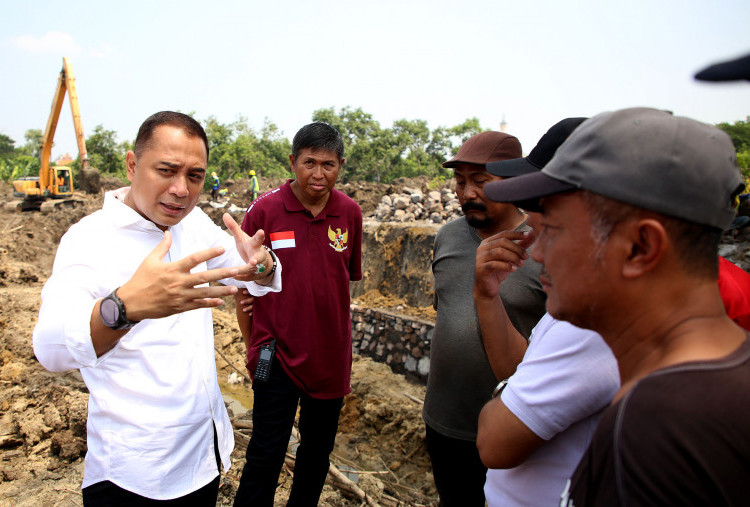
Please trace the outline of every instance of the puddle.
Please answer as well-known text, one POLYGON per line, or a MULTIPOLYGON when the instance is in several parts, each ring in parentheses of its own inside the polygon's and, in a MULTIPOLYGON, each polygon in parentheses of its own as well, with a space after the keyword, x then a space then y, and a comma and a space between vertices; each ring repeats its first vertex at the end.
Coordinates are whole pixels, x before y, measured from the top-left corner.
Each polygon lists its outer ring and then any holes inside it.
POLYGON ((235 416, 243 414, 252 408, 253 400, 253 392, 249 383, 244 383, 229 384, 225 379, 219 378, 218 381, 224 400, 235 416))

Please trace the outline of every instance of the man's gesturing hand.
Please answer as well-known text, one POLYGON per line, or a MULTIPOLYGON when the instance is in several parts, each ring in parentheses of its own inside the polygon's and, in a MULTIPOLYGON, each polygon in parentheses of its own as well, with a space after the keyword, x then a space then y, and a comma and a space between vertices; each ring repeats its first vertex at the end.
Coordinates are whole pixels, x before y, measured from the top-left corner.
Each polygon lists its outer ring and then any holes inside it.
POLYGON ((242 258, 247 264, 244 266, 238 266, 238 274, 235 278, 242 281, 249 281, 262 279, 267 277, 273 264, 273 260, 270 255, 262 246, 265 236, 264 232, 261 228, 251 237, 245 233, 229 213, 224 213, 223 220, 228 230, 234 237, 237 249, 242 258), (262 274, 257 272, 256 266, 262 263, 265 269, 262 274))
POLYGON ((199 308, 216 307, 223 303, 222 297, 235 294, 238 288, 230 286, 196 286, 235 276, 240 271, 236 267, 215 269, 194 273, 189 272, 196 266, 224 253, 224 249, 220 247, 211 248, 197 252, 175 262, 164 262, 164 258, 171 246, 171 233, 166 231, 163 239, 157 246, 144 260, 129 281, 119 288, 117 294, 126 306, 128 319, 139 321, 145 319, 159 318, 199 308))

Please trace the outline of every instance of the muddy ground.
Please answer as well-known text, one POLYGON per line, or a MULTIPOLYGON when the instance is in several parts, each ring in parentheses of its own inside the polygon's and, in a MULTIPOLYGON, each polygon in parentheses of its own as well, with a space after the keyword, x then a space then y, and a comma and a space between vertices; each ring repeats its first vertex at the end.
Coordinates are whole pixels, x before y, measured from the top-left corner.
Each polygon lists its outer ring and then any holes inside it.
MULTIPOLYGON (((40 291, 50 272, 59 239, 71 224, 100 207, 103 196, 75 195, 81 201, 77 207, 60 209, 48 215, 11 211, 4 205, 13 199, 9 185, 0 182, 0 350, 0 505, 80 505, 85 435, 87 391, 77 371, 60 374, 47 373, 36 361, 31 346, 31 334, 38 312, 40 291)), ((355 357, 352 378, 353 393, 346 398, 332 463, 365 493, 369 501, 383 505, 435 505, 437 497, 424 444, 424 426, 420 416, 424 387, 393 373, 388 367, 365 358, 355 357)), ((222 385, 233 374, 244 373, 244 347, 231 307, 215 310, 216 360, 222 385)), ((231 504, 244 461, 244 449, 251 430, 246 407, 232 402, 229 412, 235 423, 237 445, 232 457, 232 467, 222 478, 220 504, 231 504)), ((353 184, 340 187, 358 201, 366 214, 373 210, 382 195, 393 190, 391 185, 353 184)), ((363 500, 342 488, 330 476, 320 502, 326 505, 361 505, 363 500)), ((225 182, 228 192, 227 199, 241 207, 247 205, 247 181, 225 182)), ((291 459, 282 471, 276 504, 283 505, 288 495, 294 465, 291 459)), ((376 303, 384 307, 403 305, 403 301, 381 294, 376 303)), ((250 391, 249 384, 228 386, 240 401, 250 391)), ((224 209, 212 210, 205 201, 201 207, 218 216, 224 209)), ((263 181, 263 190, 284 181, 263 181)), ((112 181, 106 181, 105 188, 118 186, 112 181)))

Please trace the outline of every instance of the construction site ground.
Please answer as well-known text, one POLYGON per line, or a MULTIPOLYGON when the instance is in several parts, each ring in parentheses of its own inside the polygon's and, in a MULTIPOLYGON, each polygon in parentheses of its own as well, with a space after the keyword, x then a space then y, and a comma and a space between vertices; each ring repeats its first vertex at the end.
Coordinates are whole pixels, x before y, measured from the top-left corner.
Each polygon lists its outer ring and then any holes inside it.
MULTIPOLYGON (((0 506, 82 505, 80 489, 85 451, 87 390, 78 372, 50 373, 40 366, 32 353, 31 334, 36 321, 42 288, 51 271, 56 249, 62 235, 77 220, 101 207, 102 195, 76 194, 79 203, 73 207, 64 207, 47 214, 15 211, 0 206, 0 506)), ((352 378, 352 394, 345 398, 336 444, 331 460, 336 469, 330 474, 321 499, 321 505, 437 505, 437 497, 424 444, 424 427, 421 417, 421 401, 424 397, 424 387, 394 373, 385 365, 355 355, 352 378)), ((225 391, 235 427, 236 444, 231 469, 222 476, 219 505, 231 504, 244 461, 244 452, 251 430, 250 412, 252 391, 247 381, 231 384, 228 380, 244 376, 244 347, 231 304, 214 311, 216 355, 220 383, 225 391)), ((393 191, 392 185, 362 184, 351 192, 366 214, 373 209, 384 193, 393 191)), ((289 458, 281 474, 275 504, 285 505, 293 474, 294 445, 290 445, 289 458)), ((225 182, 228 200, 246 206, 249 185, 246 180, 225 182)), ((370 294, 369 301, 383 307, 398 307, 409 312, 398 297, 370 294)), ((0 182, 0 204, 13 200, 11 186, 0 182)), ((263 190, 281 184, 283 180, 263 181, 263 190)), ((104 190, 120 186, 116 181, 104 179, 104 190)), ((208 202, 210 195, 205 194, 200 200, 208 202)), ((424 317, 425 309, 416 312, 424 317)))

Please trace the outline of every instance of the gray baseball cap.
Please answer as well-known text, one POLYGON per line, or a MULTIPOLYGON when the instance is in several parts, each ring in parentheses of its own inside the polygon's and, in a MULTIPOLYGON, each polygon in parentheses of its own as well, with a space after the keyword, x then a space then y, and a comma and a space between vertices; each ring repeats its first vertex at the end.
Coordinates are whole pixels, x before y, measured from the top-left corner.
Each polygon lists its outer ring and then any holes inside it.
POLYGON ((485 189, 494 201, 518 203, 573 190, 587 190, 634 206, 697 223, 724 229, 729 226, 735 216, 733 200, 745 187, 737 165, 735 149, 729 136, 718 128, 684 117, 674 116, 670 112, 648 108, 630 108, 600 114, 583 123, 559 148, 550 162, 540 171, 488 184, 485 189))

